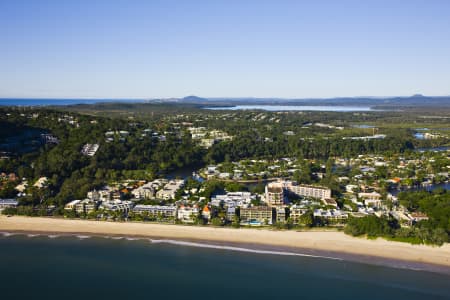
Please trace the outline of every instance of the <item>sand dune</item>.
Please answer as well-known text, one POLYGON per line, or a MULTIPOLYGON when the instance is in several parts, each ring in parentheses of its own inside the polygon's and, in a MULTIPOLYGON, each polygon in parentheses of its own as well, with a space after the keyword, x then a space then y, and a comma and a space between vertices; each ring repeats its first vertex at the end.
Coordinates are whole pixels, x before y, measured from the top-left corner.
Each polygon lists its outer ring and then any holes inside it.
POLYGON ((38 232, 76 234, 139 236, 143 237, 203 241, 208 241, 216 243, 235 243, 261 245, 277 247, 284 247, 342 253, 353 255, 365 255, 374 257, 432 264, 450 267, 450 243, 440 247, 435 247, 387 241, 382 239, 371 240, 350 237, 341 232, 332 232, 328 231, 320 232, 310 231, 306 232, 286 231, 277 231, 265 229, 238 229, 156 224, 130 223, 119 223, 98 221, 70 220, 49 218, 23 217, 16 216, 12 217, 0 216, 0 231, 8 232, 19 231, 33 233, 38 232))

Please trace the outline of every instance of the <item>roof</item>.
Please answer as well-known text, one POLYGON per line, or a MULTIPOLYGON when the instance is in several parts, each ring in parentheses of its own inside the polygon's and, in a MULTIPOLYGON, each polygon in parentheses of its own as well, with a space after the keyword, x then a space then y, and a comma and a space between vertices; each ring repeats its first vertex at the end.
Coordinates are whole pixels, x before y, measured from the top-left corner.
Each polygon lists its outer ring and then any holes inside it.
POLYGON ((0 199, 0 204, 7 205, 17 205, 18 203, 18 201, 14 199, 0 199))

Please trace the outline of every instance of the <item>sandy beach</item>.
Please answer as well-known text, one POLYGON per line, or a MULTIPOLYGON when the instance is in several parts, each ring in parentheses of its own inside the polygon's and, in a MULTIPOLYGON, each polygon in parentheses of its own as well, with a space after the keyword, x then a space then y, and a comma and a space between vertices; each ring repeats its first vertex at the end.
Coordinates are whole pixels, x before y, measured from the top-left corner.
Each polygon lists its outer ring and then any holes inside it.
POLYGON ((12 217, 0 216, 0 232, 52 233, 71 234, 104 235, 134 236, 163 239, 169 239, 189 241, 207 241, 218 244, 241 244, 257 246, 266 246, 278 249, 306 250, 310 253, 318 252, 331 254, 342 254, 336 257, 348 257, 353 255, 364 257, 366 262, 370 262, 371 258, 376 259, 382 259, 433 265, 450 270, 450 243, 440 247, 434 247, 422 245, 412 245, 405 243, 387 241, 382 239, 370 240, 363 238, 356 238, 348 236, 341 232, 326 231, 322 232, 308 231, 304 232, 290 231, 277 231, 265 229, 238 229, 156 224, 132 223, 119 223, 99 221, 71 220, 49 218, 27 217, 14 216, 12 217))

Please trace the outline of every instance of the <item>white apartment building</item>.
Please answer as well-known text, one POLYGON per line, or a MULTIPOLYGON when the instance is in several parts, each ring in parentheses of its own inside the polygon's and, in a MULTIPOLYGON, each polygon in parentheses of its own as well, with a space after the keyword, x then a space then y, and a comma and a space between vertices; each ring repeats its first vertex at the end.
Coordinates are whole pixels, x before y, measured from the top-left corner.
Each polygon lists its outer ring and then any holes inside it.
POLYGON ((199 212, 199 208, 196 205, 192 207, 190 207, 182 205, 182 206, 179 207, 177 211, 177 219, 184 223, 194 223, 194 221, 198 216, 199 212))
POLYGON ((308 185, 295 185, 291 182, 286 183, 286 187, 290 192, 300 196, 310 197, 314 198, 323 199, 327 199, 331 198, 331 189, 324 187, 308 185))
POLYGON ((176 206, 170 206, 150 205, 137 205, 131 210, 135 213, 140 214, 147 213, 149 216, 158 217, 165 219, 171 219, 171 218, 175 219, 177 215, 177 210, 176 206))
POLYGON ((156 194, 156 198, 161 199, 168 200, 175 199, 176 193, 178 190, 184 186, 184 180, 170 180, 164 187, 163 189, 159 190, 156 194))

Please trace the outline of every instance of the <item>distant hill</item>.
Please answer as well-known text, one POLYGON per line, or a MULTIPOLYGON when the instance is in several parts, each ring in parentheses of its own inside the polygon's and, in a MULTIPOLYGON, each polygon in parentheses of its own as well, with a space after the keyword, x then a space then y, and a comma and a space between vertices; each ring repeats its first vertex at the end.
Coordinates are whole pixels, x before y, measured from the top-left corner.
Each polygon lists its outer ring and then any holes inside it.
POLYGON ((199 97, 194 95, 190 95, 190 96, 185 97, 181 99, 182 101, 187 102, 207 102, 208 100, 209 99, 199 97))

